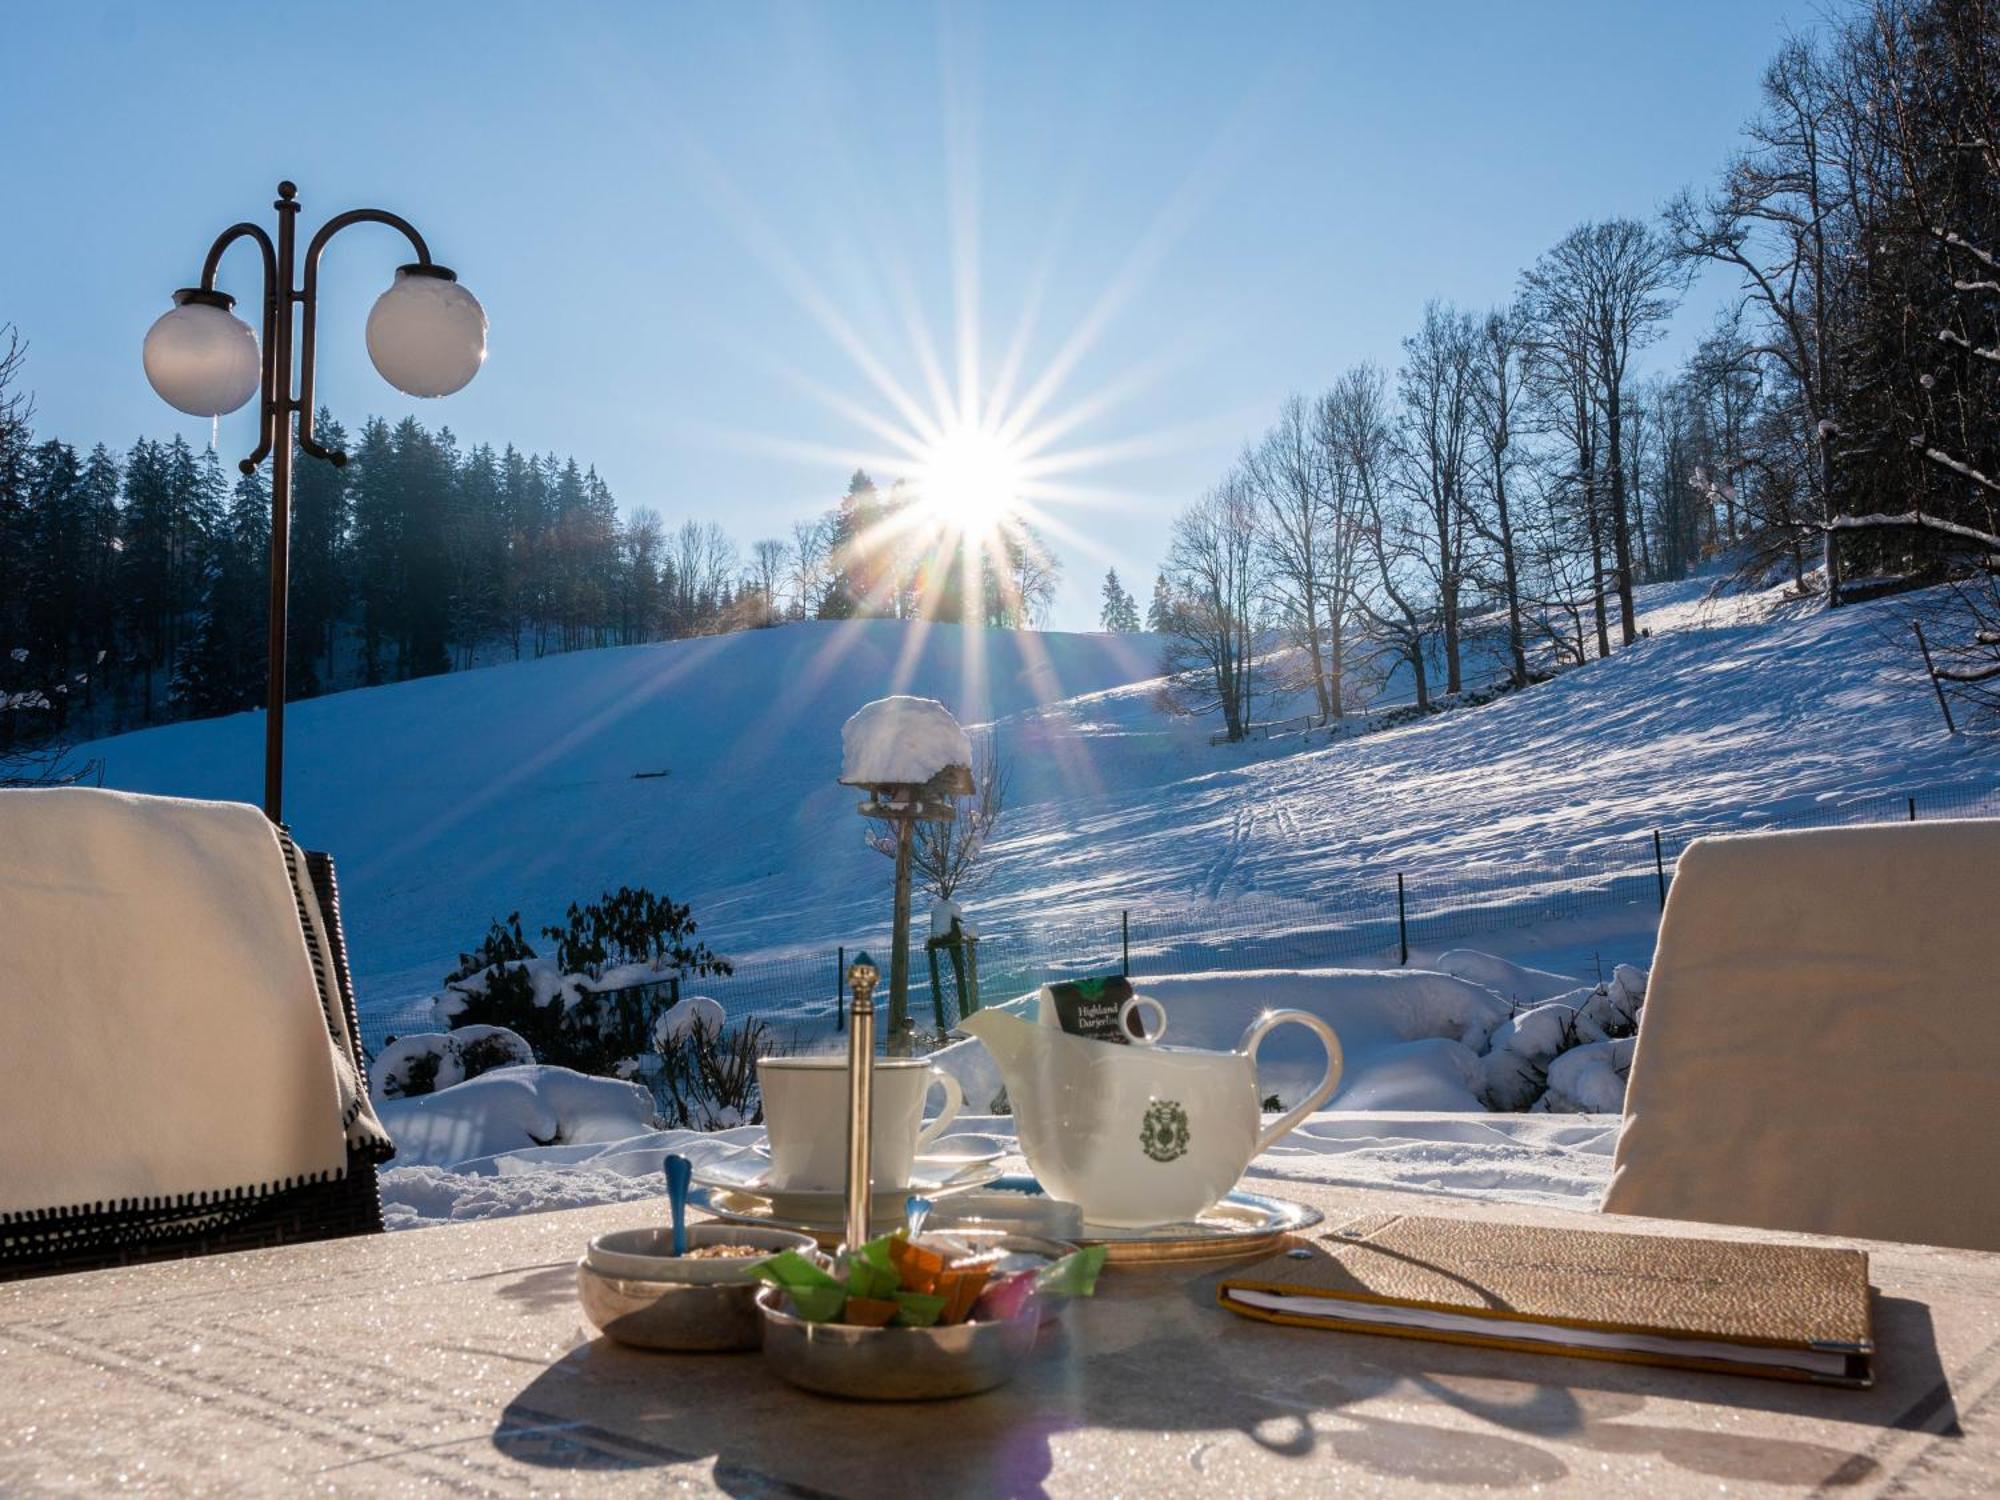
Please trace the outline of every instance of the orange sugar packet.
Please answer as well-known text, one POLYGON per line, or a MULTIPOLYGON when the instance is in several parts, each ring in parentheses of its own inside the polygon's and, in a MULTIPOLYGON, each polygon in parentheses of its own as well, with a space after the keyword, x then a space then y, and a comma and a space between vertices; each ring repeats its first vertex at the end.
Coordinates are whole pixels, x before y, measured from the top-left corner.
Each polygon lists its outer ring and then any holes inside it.
POLYGON ((941 1254, 914 1244, 904 1238, 890 1241, 888 1252, 904 1290, 929 1294, 937 1292, 940 1274, 944 1271, 944 1260, 941 1254))
POLYGON ((965 1321, 990 1276, 990 1265, 976 1264, 969 1266, 947 1270, 939 1276, 936 1292, 946 1298, 946 1306, 938 1321, 948 1324, 965 1321))
POLYGON ((898 1303, 892 1299, 880 1299, 848 1297, 839 1321, 851 1325, 879 1328, 887 1326, 896 1316, 900 1309, 898 1303))

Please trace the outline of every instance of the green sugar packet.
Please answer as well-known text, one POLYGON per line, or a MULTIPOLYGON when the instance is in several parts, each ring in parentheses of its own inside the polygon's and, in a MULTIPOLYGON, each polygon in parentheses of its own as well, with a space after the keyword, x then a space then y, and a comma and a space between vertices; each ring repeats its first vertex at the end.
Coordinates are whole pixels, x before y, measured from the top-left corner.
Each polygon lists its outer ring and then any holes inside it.
POLYGON ((867 1242, 848 1253, 846 1260, 847 1288, 850 1295, 875 1300, 889 1300, 895 1297, 901 1285, 900 1274, 889 1254, 889 1245, 896 1235, 889 1235, 867 1242))
POLYGON ((945 1296, 900 1291, 893 1294, 899 1310, 893 1322, 897 1326, 922 1328, 935 1326, 949 1301, 945 1296))
POLYGON ((1108 1255, 1108 1247, 1101 1244, 1076 1251, 1057 1260, 1038 1273, 1035 1286, 1042 1295, 1058 1297, 1085 1297, 1093 1295, 1096 1281, 1108 1255))
POLYGON ((832 1321, 842 1313, 849 1291, 847 1286, 798 1251, 788 1249, 751 1267, 750 1274, 758 1279, 780 1287, 787 1293, 798 1316, 808 1322, 832 1321))

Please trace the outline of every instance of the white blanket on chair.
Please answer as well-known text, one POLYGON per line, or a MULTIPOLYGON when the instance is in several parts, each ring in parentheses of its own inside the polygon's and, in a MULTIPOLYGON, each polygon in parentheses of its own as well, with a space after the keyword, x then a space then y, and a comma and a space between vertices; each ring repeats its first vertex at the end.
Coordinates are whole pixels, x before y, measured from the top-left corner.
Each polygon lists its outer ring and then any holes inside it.
POLYGON ((0 792, 0 1106, 0 1215, 35 1215, 51 1211, 188 1206, 340 1175, 347 1168, 341 1080, 279 833, 252 807, 67 788, 0 792))
POLYGON ((1698 840, 1683 854, 1665 911, 1626 1098, 1607 1211, 2000 1251, 2000 979, 1996 979, 1995 924, 2000 918, 2000 820, 1899 824, 1698 840))

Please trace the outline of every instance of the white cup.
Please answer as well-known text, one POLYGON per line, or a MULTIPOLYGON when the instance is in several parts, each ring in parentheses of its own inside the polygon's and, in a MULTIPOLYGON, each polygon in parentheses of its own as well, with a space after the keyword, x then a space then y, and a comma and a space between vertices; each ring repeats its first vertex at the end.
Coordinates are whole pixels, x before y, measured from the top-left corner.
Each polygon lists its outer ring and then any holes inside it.
MULTIPOLYGON (((775 1187, 791 1191, 838 1191, 846 1186, 847 1059, 836 1056, 760 1058, 757 1065, 775 1187)), ((944 1132, 965 1105, 961 1088, 953 1075, 916 1059, 876 1059, 873 1076, 870 1166, 874 1192, 895 1191, 908 1185, 915 1156, 944 1132), (923 1105, 933 1083, 944 1087, 945 1108, 928 1126, 923 1123, 923 1105)))

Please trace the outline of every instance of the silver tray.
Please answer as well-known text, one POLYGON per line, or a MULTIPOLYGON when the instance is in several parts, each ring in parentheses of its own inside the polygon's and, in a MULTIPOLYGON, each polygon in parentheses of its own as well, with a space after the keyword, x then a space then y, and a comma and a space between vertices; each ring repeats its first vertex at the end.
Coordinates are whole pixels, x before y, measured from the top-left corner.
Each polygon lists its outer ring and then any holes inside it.
MULTIPOLYGON (((1285 1237, 1320 1224, 1324 1215, 1315 1207, 1271 1196, 1236 1189, 1194 1221, 1131 1229, 1084 1223, 1079 1245, 1105 1244, 1108 1262, 1116 1264, 1211 1261, 1265 1253, 1278 1247, 1285 1237)), ((702 1207, 722 1220, 739 1224, 792 1229, 812 1234, 824 1246, 831 1249, 842 1237, 841 1231, 821 1225, 776 1218, 767 1202, 741 1194, 710 1191, 702 1207)), ((1013 1174, 982 1185, 987 1193, 1008 1191, 1040 1196, 1042 1189, 1032 1176, 1013 1174)), ((931 1228, 978 1227, 983 1221, 973 1216, 954 1216, 949 1200, 939 1203, 930 1220, 931 1228)), ((871 1224, 871 1232, 888 1232, 900 1222, 900 1215, 871 1224)))

